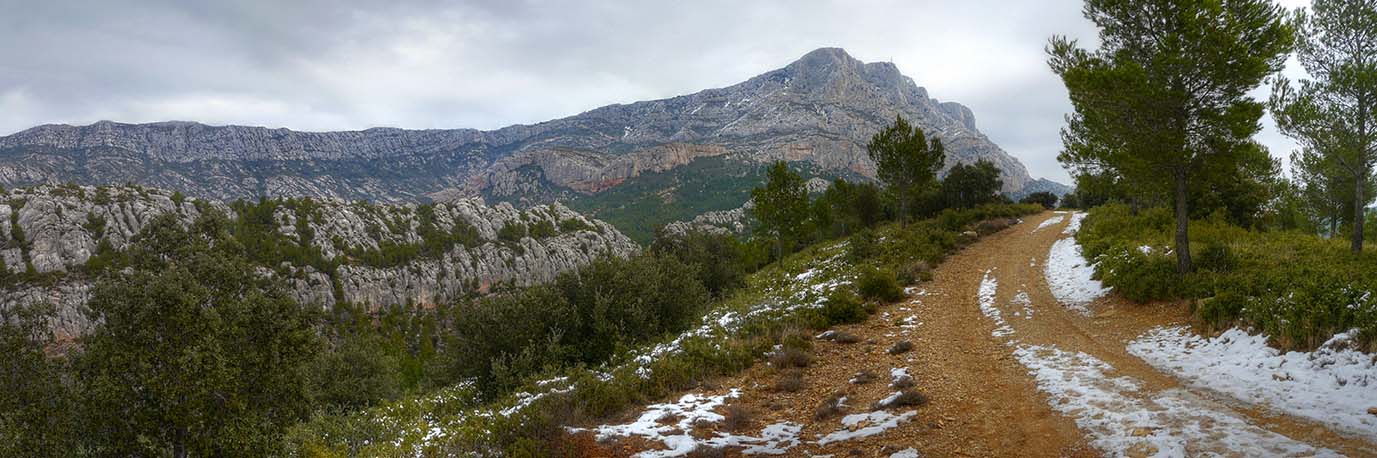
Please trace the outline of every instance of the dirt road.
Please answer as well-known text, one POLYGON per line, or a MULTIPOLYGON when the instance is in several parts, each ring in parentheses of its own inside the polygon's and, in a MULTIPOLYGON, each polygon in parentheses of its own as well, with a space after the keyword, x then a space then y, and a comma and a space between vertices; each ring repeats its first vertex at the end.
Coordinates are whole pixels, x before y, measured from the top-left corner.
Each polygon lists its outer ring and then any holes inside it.
MULTIPOLYGON (((1096 299, 1081 310, 1059 302, 1050 289, 1044 271, 1051 246, 1069 235, 1070 215, 1046 212, 986 238, 947 259, 935 272, 933 280, 916 286, 907 300, 887 306, 865 323, 837 329, 859 337, 858 343, 815 342, 813 363, 803 370, 803 388, 791 393, 774 388, 782 373, 764 363, 715 384, 722 387, 702 394, 720 394, 733 387, 740 390, 729 403, 751 412, 749 424, 738 428, 757 432, 772 425, 797 425, 796 439, 773 450, 789 456, 968 456, 976 457, 1107 456, 1377 456, 1377 444, 1339 435, 1314 423, 1250 408, 1219 394, 1189 388, 1126 352, 1126 344, 1156 326, 1187 323, 1189 316, 1184 306, 1169 304, 1130 304, 1111 294, 1096 299), (928 397, 926 405, 875 410, 872 406, 897 392, 890 384, 896 372, 912 376, 914 389, 928 397), (816 416, 820 404, 843 395, 844 415, 816 416), (903 340, 913 343, 913 350, 896 354, 886 351, 903 340), (861 372, 873 375, 874 382, 854 383, 861 372)), ((664 447, 632 439, 603 443, 597 455, 630 456, 664 447)), ((727 447, 728 457, 744 452, 741 447, 727 447)), ((716 431, 694 431, 699 437, 716 431)))

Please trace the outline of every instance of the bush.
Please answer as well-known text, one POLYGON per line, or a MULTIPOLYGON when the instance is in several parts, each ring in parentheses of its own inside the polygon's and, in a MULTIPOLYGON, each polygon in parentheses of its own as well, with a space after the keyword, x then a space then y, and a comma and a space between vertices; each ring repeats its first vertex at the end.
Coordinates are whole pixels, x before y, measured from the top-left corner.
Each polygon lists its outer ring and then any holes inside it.
POLYGON ((791 393, 799 391, 803 388, 804 382, 802 372, 797 370, 790 370, 782 373, 780 377, 776 382, 773 388, 778 392, 784 392, 791 393))
POLYGON ((1186 291, 1182 278, 1176 271, 1175 259, 1164 254, 1147 254, 1136 248, 1119 247, 1099 259, 1097 274, 1100 280, 1128 299, 1139 302, 1179 298, 1186 291))
POLYGON ((860 231, 848 238, 848 257, 852 263, 857 263, 868 259, 876 254, 877 244, 874 231, 868 228, 860 231))
POLYGON ((686 329, 703 311, 709 300, 708 292, 695 279, 689 267, 670 257, 644 255, 626 259, 614 257, 602 258, 578 270, 560 274, 553 285, 533 287, 521 291, 487 297, 462 304, 454 317, 448 347, 463 350, 450 352, 451 372, 460 377, 477 379, 489 393, 498 393, 512 388, 526 377, 548 368, 606 361, 619 349, 652 340, 665 334, 686 329))
POLYGON ((928 262, 924 261, 916 261, 907 263, 902 266, 897 274, 899 282, 903 285, 912 285, 921 282, 931 281, 933 278, 933 271, 928 262))
POLYGON ((709 291, 715 297, 723 297, 730 292, 744 285, 745 276, 752 268, 746 247, 732 235, 695 232, 681 235, 669 234, 661 229, 650 247, 650 251, 657 254, 673 257, 695 269, 697 278, 709 291))
POLYGON ((770 364, 777 369, 803 368, 810 365, 812 360, 811 356, 805 351, 794 348, 782 347, 770 354, 769 359, 770 364))
POLYGON ((878 268, 863 269, 856 281, 858 292, 864 300, 876 300, 887 303, 899 301, 905 296, 894 272, 888 269, 878 268))
POLYGON ((1232 249, 1229 245, 1222 243, 1211 243, 1204 246, 1193 258, 1196 267, 1201 270, 1222 273, 1226 273, 1232 271, 1237 267, 1238 261, 1232 249))
POLYGON ((824 302, 823 306, 816 312, 821 321, 815 323, 815 328, 821 329, 840 324, 853 324, 865 321, 870 314, 858 296, 843 289, 839 289, 831 294, 824 302))
POLYGON ((508 222, 499 230, 497 235, 499 240, 511 243, 515 243, 520 241, 527 236, 527 226, 520 223, 508 222))
POLYGON ((1098 263, 1096 276, 1118 293, 1135 301, 1192 299, 1194 315, 1207 327, 1216 330, 1240 325, 1268 335, 1282 349, 1313 349, 1338 333, 1357 328, 1359 345, 1377 351, 1377 268, 1377 253, 1366 252, 1356 257, 1349 254, 1344 240, 1328 240, 1307 234, 1250 230, 1231 225, 1222 215, 1190 223, 1196 272, 1183 277, 1176 273, 1174 256, 1163 247, 1171 246, 1174 228, 1168 209, 1144 209, 1135 214, 1124 205, 1108 205, 1091 210, 1077 237, 1087 258, 1098 263))
POLYGON ((546 220, 541 220, 530 226, 530 236, 533 238, 540 239, 552 237, 558 235, 555 225, 551 222, 546 220))
POLYGON ((594 230, 595 228, 582 220, 575 218, 571 218, 569 219, 561 220, 559 224, 559 231, 563 233, 568 233, 594 230))
POLYGON ((387 345, 377 336, 351 336, 346 338, 332 351, 321 353, 311 365, 310 388, 314 402, 319 405, 348 408, 359 408, 394 399, 401 393, 400 363, 395 356, 379 350, 387 345))

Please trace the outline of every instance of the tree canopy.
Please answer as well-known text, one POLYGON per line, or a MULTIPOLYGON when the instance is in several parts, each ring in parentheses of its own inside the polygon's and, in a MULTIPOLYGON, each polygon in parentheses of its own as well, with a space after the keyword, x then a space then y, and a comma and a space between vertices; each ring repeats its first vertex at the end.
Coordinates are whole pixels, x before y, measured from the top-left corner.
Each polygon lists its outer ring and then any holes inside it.
POLYGON ((1298 170, 1308 198, 1330 219, 1351 224, 1351 252, 1361 253, 1364 239, 1365 209, 1374 197, 1373 170, 1377 155, 1377 54, 1377 0, 1315 0, 1308 14, 1304 9, 1298 12, 1296 21, 1302 38, 1298 44, 1297 57, 1310 76, 1294 86, 1286 78, 1279 78, 1274 87, 1271 106, 1280 131, 1300 142, 1298 170), (1333 215, 1341 211, 1345 216, 1333 215))
POLYGON ((905 221, 913 216, 914 200, 920 193, 934 186, 945 159, 944 145, 939 138, 928 139, 921 129, 912 125, 901 116, 896 116, 895 123, 873 135, 867 146, 868 155, 876 163, 876 176, 895 197, 900 221, 905 221))
POLYGON ((1242 164, 1261 150, 1251 138, 1259 129, 1264 105, 1246 96, 1269 75, 1279 71, 1294 42, 1293 30, 1280 7, 1267 0, 1087 0, 1083 14, 1099 28, 1100 49, 1083 50, 1075 40, 1054 36, 1048 47, 1051 68, 1063 79, 1075 110, 1062 133, 1064 148, 1058 159, 1076 174, 1107 174, 1134 195, 1171 195, 1177 219, 1176 249, 1179 273, 1192 270, 1188 238, 1189 202, 1192 185, 1236 179, 1242 164))
POLYGON ((321 347, 314 327, 318 315, 292 301, 274 277, 262 275, 241 255, 243 249, 229 237, 224 215, 210 213, 185 229, 169 214, 157 218, 137 237, 127 255, 127 268, 102 278, 92 290, 87 319, 100 324, 82 338, 76 366, 83 384, 81 397, 87 411, 87 438, 96 454, 126 456, 165 455, 175 456, 271 455, 279 448, 282 429, 306 417, 309 412, 306 369, 321 347))

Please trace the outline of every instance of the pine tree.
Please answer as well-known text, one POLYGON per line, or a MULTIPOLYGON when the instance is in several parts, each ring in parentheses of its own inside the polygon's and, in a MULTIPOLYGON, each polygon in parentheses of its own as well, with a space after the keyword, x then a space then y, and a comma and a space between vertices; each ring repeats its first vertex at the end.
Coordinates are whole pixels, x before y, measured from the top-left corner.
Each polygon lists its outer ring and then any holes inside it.
POLYGON ((1083 14, 1100 29, 1101 48, 1092 51, 1079 48, 1075 40, 1054 36, 1048 47, 1051 68, 1065 81, 1075 111, 1063 132, 1065 149, 1058 159, 1069 167, 1114 175, 1133 185, 1140 193, 1170 195, 1175 208, 1177 268, 1182 274, 1192 270, 1188 233, 1191 184, 1237 176, 1238 163, 1259 149, 1251 138, 1259 129, 1263 106, 1246 95, 1268 76, 1279 71, 1293 43, 1294 34, 1281 8, 1266 0, 1087 0, 1083 14))
POLYGON ((945 161, 944 146, 940 139, 934 138, 929 141, 922 130, 909 124, 902 116, 896 116, 894 124, 875 134, 867 146, 868 155, 876 165, 876 176, 895 197, 900 221, 904 222, 913 216, 914 199, 921 193, 936 185, 937 175, 945 161))
POLYGON ((1299 42, 1297 57, 1312 78, 1300 80, 1298 88, 1282 77, 1275 85, 1271 105, 1280 130, 1300 143, 1307 158, 1306 187, 1320 189, 1326 200, 1333 191, 1348 191, 1345 220, 1352 222, 1351 251, 1356 254, 1363 250, 1366 206, 1373 201, 1373 170, 1377 160, 1377 79, 1377 0, 1314 0, 1310 14, 1301 9, 1297 20, 1303 40, 1299 42))
POLYGON ((751 190, 754 206, 751 211, 760 224, 760 230, 774 239, 778 258, 783 258, 786 243, 791 244, 798 240, 805 230, 809 214, 809 202, 805 183, 801 176, 788 168, 786 163, 781 161, 773 164, 768 171, 766 185, 751 190))
POLYGON ((973 164, 959 164, 951 169, 941 183, 941 188, 943 199, 949 208, 970 208, 978 205, 992 202, 997 199, 999 190, 1002 186, 999 170, 989 161, 981 160, 973 164))

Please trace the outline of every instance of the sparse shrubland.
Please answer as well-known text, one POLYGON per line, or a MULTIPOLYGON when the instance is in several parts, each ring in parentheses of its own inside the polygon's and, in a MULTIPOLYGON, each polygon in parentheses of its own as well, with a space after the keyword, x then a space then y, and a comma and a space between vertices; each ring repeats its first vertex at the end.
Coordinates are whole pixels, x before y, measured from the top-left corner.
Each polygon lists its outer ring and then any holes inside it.
MULTIPOLYGON (((876 252, 858 263, 851 262, 846 243, 824 242, 810 246, 742 279, 742 287, 730 290, 707 308, 684 316, 689 321, 628 335, 630 321, 619 320, 585 327, 569 325, 582 319, 569 317, 579 309, 537 304, 559 304, 558 285, 488 300, 509 301, 540 290, 546 298, 480 312, 471 329, 484 328, 468 349, 481 356, 468 357, 473 364, 506 374, 495 389, 480 376, 428 395, 413 396, 366 410, 320 415, 292 429, 287 442, 296 451, 344 451, 364 455, 389 455, 403 451, 433 454, 517 454, 533 450, 540 454, 556 454, 560 448, 558 426, 602 418, 636 404, 699 385, 714 377, 736 373, 769 354, 771 364, 779 369, 776 390, 798 390, 807 383, 797 368, 808 364, 811 334, 835 325, 862 321, 872 312, 857 292, 857 271, 887 269, 922 261, 934 265, 957 246, 955 235, 985 219, 1014 217, 1039 211, 1039 206, 988 206, 975 209, 944 212, 941 218, 875 227, 876 252), (606 342, 577 349, 561 348, 559 337, 577 328, 591 333, 576 342, 606 342), (476 340, 483 338, 516 340, 488 345, 476 340), (564 360, 551 359, 548 355, 572 355, 564 360), (482 318, 485 313, 503 315, 482 318)), ((584 274, 584 282, 618 278, 627 269, 621 264, 609 264, 605 274, 584 274)), ((660 297, 638 289, 624 297, 660 297)), ((679 260, 650 257, 645 262, 675 263, 679 260)), ((617 301, 600 299, 594 303, 609 305, 617 301)))

